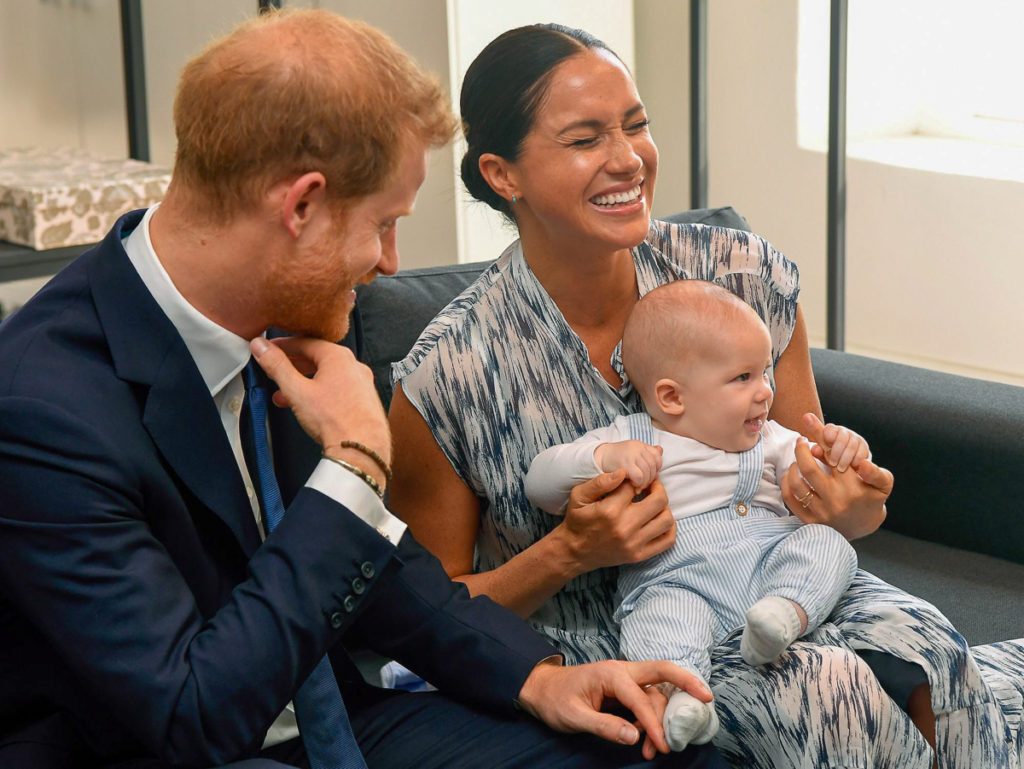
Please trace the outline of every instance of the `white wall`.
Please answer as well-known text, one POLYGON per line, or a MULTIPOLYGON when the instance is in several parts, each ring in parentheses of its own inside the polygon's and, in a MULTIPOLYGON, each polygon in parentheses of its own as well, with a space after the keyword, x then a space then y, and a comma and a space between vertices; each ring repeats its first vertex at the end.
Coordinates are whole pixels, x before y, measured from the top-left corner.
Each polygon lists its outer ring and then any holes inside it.
POLYGON ((641 0, 635 4, 636 63, 634 72, 651 124, 651 131, 659 150, 659 170, 653 210, 655 216, 671 214, 691 207, 689 185, 690 164, 689 159, 689 3, 678 0, 641 0))
MULTIPOLYGON (((848 162, 847 281, 847 348, 853 351, 1024 384, 1024 345, 1018 344, 1017 290, 1024 280, 1024 261, 1018 256, 1013 227, 1024 208, 1024 184, 907 169, 852 157, 848 162)), ((716 0, 709 4, 709 165, 711 205, 731 204, 801 267, 802 300, 813 344, 825 343, 825 154, 799 147, 797 126, 798 0, 716 0)), ((688 4, 679 0, 518 0, 307 0, 381 26, 453 88, 477 51, 503 28, 536 21, 558 21, 584 27, 608 41, 634 68, 662 156, 655 214, 688 208, 688 4)), ((79 145, 109 156, 126 154, 117 4, 111 0, 13 0, 5 3, 0 42, 0 147, 79 145)), ((253 9, 256 0, 179 0, 175 3, 143 2, 153 160, 169 164, 174 149, 169 114, 178 70, 188 57, 253 9)), ((405 267, 487 258, 496 254, 512 235, 465 201, 455 178, 457 149, 436 152, 414 216, 401 226, 400 243, 405 267)), ((0 285, 0 302, 12 290, 0 285)))
MULTIPOLYGON (((1020 345, 1019 288, 1024 282, 1024 260, 1019 256, 1014 227, 1024 209, 1024 184, 903 168, 850 157, 847 164, 847 350, 1024 385, 1024 345, 1020 345)), ((797 102, 798 0, 715 0, 709 4, 709 168, 711 205, 730 204, 746 216, 753 227, 799 264, 803 288, 801 298, 813 345, 825 345, 826 161, 824 153, 800 148, 797 139, 797 102)), ((677 29, 686 30, 687 4, 661 0, 643 0, 644 14, 637 17, 638 50, 670 46, 677 29)), ((638 66, 641 95, 660 108, 667 94, 685 94, 686 61, 678 71, 653 72, 640 55, 638 66)), ((662 151, 657 210, 664 211, 665 179, 688 173, 684 162, 674 163, 664 150, 670 143, 688 143, 688 127, 682 122, 669 129, 655 116, 654 134, 662 151)), ((827 45, 818 66, 827 71, 827 45)), ((687 197, 676 193, 673 204, 687 197)))
POLYGON ((0 29, 0 147, 9 149, 25 146, 79 146, 110 156, 122 155, 127 152, 124 125, 124 90, 121 77, 118 4, 113 2, 87 2, 14 0, 3 5, 3 20, 0 29))

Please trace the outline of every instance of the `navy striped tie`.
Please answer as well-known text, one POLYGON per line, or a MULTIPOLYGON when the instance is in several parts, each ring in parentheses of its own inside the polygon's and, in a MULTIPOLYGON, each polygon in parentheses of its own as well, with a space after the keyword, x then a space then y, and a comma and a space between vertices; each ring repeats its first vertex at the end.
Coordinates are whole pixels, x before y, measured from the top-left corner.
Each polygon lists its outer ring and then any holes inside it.
MULTIPOLYGON (((312 769, 367 769, 352 730, 346 710, 328 657, 324 655, 294 696, 294 704, 300 731, 312 769)), ((284 506, 273 468, 267 437, 267 392, 259 365, 252 358, 243 373, 251 422, 253 450, 257 467, 258 482, 266 527, 271 531, 280 523, 284 513, 284 506)))

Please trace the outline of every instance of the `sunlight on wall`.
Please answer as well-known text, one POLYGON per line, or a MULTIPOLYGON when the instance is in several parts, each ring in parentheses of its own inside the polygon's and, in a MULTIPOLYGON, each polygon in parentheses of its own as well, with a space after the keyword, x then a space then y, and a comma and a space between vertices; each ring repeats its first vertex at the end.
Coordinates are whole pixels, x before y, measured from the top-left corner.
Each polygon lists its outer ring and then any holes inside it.
MULTIPOLYGON (((1019 39, 1024 29, 1024 4, 1016 0, 976 0, 968 5, 958 0, 858 0, 848 6, 847 147, 850 156, 899 166, 994 179, 1024 182, 1024 92, 1021 85, 1024 70, 1019 57, 1019 39)), ((801 0, 799 7, 798 96, 798 140, 803 148, 824 151, 827 143, 829 38, 829 5, 819 0, 801 0)))

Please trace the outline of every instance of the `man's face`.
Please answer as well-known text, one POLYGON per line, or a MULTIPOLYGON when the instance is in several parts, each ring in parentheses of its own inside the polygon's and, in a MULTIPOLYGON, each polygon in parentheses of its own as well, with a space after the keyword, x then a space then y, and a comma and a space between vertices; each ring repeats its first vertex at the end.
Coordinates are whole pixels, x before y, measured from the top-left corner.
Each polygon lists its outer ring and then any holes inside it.
POLYGON ((399 218, 412 212, 417 192, 427 173, 427 150, 419 141, 406 141, 400 153, 399 166, 393 178, 382 190, 360 199, 346 201, 343 209, 317 223, 308 247, 298 249, 290 262, 279 265, 269 290, 276 297, 273 310, 275 319, 272 324, 293 333, 337 341, 346 334, 355 297, 354 287, 358 283, 368 283, 378 274, 392 275, 398 268, 396 223, 399 218))

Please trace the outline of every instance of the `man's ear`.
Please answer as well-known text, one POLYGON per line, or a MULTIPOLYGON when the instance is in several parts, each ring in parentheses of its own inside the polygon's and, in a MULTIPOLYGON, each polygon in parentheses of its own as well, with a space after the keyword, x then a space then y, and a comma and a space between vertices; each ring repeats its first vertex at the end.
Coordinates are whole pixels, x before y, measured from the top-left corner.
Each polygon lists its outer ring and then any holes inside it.
POLYGON ((679 416, 683 414, 685 409, 680 385, 675 380, 664 378, 657 381, 654 388, 655 399, 658 406, 664 413, 673 416, 679 416))
POLYGON ((504 157, 491 153, 482 153, 479 160, 479 169, 485 181, 502 197, 511 202, 514 197, 522 197, 516 179, 515 169, 504 157))
POLYGON ((326 180, 321 172, 309 172, 302 175, 287 185, 280 203, 281 224, 293 238, 298 238, 303 230, 318 213, 327 210, 326 189, 326 180))

